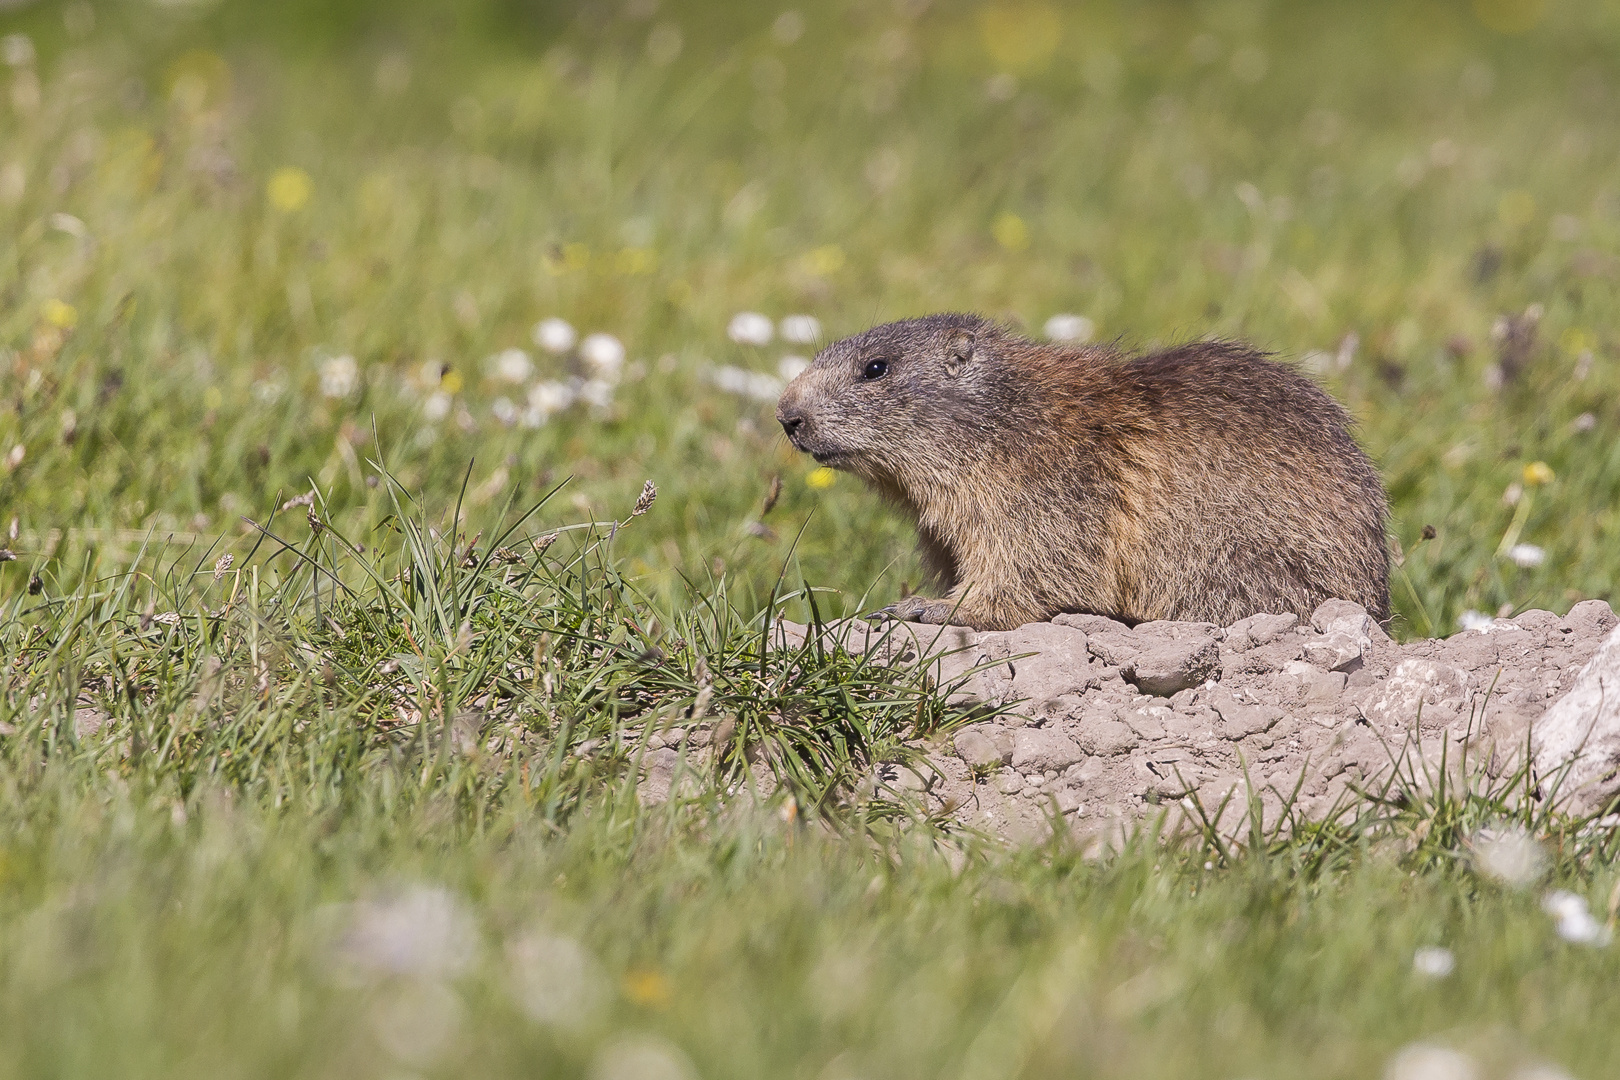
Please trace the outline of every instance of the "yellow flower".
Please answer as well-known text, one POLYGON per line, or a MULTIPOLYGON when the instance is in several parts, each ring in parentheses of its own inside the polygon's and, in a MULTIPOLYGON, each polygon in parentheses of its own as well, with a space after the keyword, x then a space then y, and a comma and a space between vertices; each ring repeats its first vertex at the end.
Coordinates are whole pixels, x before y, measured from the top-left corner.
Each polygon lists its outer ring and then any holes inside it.
POLYGON ((1549 5, 1549 0, 1474 0, 1473 8, 1478 18, 1492 29, 1505 35, 1515 35, 1527 32, 1540 21, 1549 5))
POLYGON ((1592 351, 1595 347, 1595 341, 1587 332, 1580 328, 1572 327, 1565 330, 1560 339, 1560 345, 1569 355, 1578 356, 1583 352, 1592 351))
POLYGON ((1526 465, 1523 470, 1523 478, 1526 485, 1537 486, 1549 483, 1556 477, 1552 468, 1542 461, 1536 461, 1526 465))
POLYGON ((52 298, 44 303, 42 313, 46 322, 53 326, 64 330, 73 328, 78 320, 78 313, 73 306, 59 299, 52 298))
POLYGON ((814 470, 807 476, 806 483, 813 489, 825 489, 831 486, 836 480, 836 471, 827 467, 821 467, 814 470))
POLYGON ((1536 217, 1536 204, 1534 198, 1529 192, 1517 189, 1508 192, 1501 197, 1498 206, 1498 216, 1503 224, 1511 228, 1518 228, 1527 225, 1536 217))
POLYGON ((1044 69, 1055 54, 1063 32, 1063 21, 1056 7, 1045 4, 1000 4, 983 9, 979 18, 981 34, 987 51, 998 66, 1007 71, 1018 73, 1032 72, 1044 69))
POLYGON ((803 262, 804 267, 811 275, 823 277, 835 273, 845 265, 846 255, 840 246, 833 244, 816 248, 805 255, 803 262))
POLYGON ((453 395, 457 393, 463 388, 464 382, 462 376, 454 370, 448 370, 441 376, 440 387, 442 391, 453 395))
POLYGON ((662 1009, 668 1005, 671 994, 669 982, 663 975, 655 971, 645 970, 628 971, 623 978, 623 990, 626 997, 635 1004, 662 1009))
POLYGON ((267 195, 272 207, 284 213, 295 213, 306 205, 312 193, 312 182, 308 172, 296 167, 283 167, 273 174, 267 184, 267 195))
POLYGON ((631 247, 620 250, 615 259, 615 271, 623 276, 637 276, 653 272, 657 265, 657 254, 653 249, 642 247, 631 247))
POLYGON ((1025 250, 1029 245, 1029 230, 1022 218, 1010 212, 1004 212, 997 216, 992 226, 992 233, 998 244, 1007 251, 1015 253, 1025 250))

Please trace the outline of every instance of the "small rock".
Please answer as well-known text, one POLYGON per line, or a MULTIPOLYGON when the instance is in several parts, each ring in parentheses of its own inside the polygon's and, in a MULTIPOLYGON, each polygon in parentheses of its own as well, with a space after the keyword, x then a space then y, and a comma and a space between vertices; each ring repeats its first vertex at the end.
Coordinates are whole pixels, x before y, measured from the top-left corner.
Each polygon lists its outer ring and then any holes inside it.
POLYGON ((1588 600, 1575 604, 1565 617, 1564 623, 1569 626, 1578 634, 1599 635, 1606 634, 1620 623, 1620 619, 1606 602, 1601 600, 1588 600))
POLYGON ((1334 599, 1323 602, 1313 611, 1311 624, 1316 630, 1324 634, 1344 632, 1357 639, 1366 638, 1368 644, 1388 644, 1390 639, 1362 607, 1350 601, 1334 599))
POLYGON ((1029 728, 1015 732, 1011 762, 1014 769, 1040 772, 1050 769, 1060 771, 1081 760, 1085 754, 1078 744, 1060 731, 1051 729, 1029 728))
POLYGON ((668 801, 671 791, 673 776, 679 762, 680 753, 667 747, 648 751, 642 758, 642 778, 637 787, 638 801, 645 806, 659 805, 668 801))
POLYGON ((1240 649, 1268 644, 1292 630, 1298 623, 1298 616, 1292 613, 1276 615, 1261 613, 1240 620, 1228 629, 1226 642, 1234 648, 1240 649))
POLYGON ((1359 639, 1341 631, 1336 631, 1320 638, 1309 641, 1304 645, 1303 658, 1312 665, 1332 671, 1346 671, 1361 662, 1365 645, 1371 643, 1364 637, 1359 639))
POLYGON ((1112 757, 1126 752, 1138 745, 1139 739, 1125 723, 1112 719, 1089 720, 1080 728, 1079 743, 1085 753, 1102 757, 1112 757))
POLYGON ((82 707, 76 709, 74 715, 74 732, 76 738, 83 740, 99 732, 108 720, 108 714, 93 707, 82 707))
POLYGON ((953 744, 958 754, 966 764, 975 769, 985 769, 1010 762, 1012 758, 1012 742, 1010 738, 995 739, 985 730, 978 728, 968 728, 955 734, 953 744))
POLYGON ((1127 710, 1121 714, 1121 719, 1142 741, 1153 741, 1161 739, 1165 736, 1165 721, 1173 714, 1171 709, 1161 705, 1139 707, 1127 710))
POLYGON ((1182 690, 1197 686, 1218 672, 1220 663, 1217 640, 1205 624, 1166 623, 1147 623, 1137 627, 1136 639, 1139 644, 1134 656, 1121 664, 1121 676, 1146 694, 1168 697, 1182 690))
POLYGON ((1220 732, 1222 739, 1235 740, 1269 730, 1282 716, 1281 710, 1268 706, 1238 701, 1232 692, 1220 686, 1211 693, 1211 705, 1222 721, 1220 732))
POLYGON ((993 783, 996 789, 1003 794, 1011 795, 1020 792, 1024 785, 1024 777, 1011 768, 1003 768, 996 773, 993 783))
POLYGON ((1351 669, 1378 638, 1383 643, 1389 640, 1361 606, 1345 600, 1329 600, 1318 606, 1312 614, 1312 626, 1324 636, 1320 639, 1306 642, 1303 655, 1308 662, 1329 670, 1344 671, 1351 669))
POLYGON ((1602 808, 1620 789, 1620 625, 1611 631, 1596 655, 1582 668, 1570 692, 1552 706, 1532 728, 1531 749, 1538 774, 1545 783, 1558 778, 1560 796, 1572 797, 1578 813, 1602 808))
POLYGON ((1291 661, 1284 665, 1283 674, 1297 681, 1299 688, 1297 701, 1313 711, 1331 709, 1337 705, 1346 687, 1347 677, 1343 672, 1323 670, 1304 661, 1291 661))
POLYGON ((1360 705, 1361 714, 1379 730, 1403 731, 1419 719, 1420 708, 1423 729, 1430 730, 1445 725, 1462 711, 1468 694, 1470 679, 1467 671, 1455 666, 1417 658, 1410 658, 1401 661, 1384 681, 1368 690, 1360 705))
POLYGON ((1069 788, 1062 788, 1057 791, 1054 797, 1060 812, 1066 815, 1077 812, 1082 807, 1082 799, 1078 792, 1069 788))

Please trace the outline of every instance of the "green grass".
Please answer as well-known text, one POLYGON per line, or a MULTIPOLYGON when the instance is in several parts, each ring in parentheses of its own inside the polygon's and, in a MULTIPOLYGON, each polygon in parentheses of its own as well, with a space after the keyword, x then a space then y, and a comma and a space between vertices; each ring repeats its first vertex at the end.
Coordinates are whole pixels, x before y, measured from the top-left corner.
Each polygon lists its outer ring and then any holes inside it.
POLYGON ((1145 836, 1119 856, 1091 861, 1062 846, 1008 854, 913 817, 902 798, 860 801, 871 771, 959 721, 917 680, 816 649, 766 651, 769 620, 866 611, 920 584, 908 527, 847 476, 828 484, 776 434, 769 407, 717 388, 717 365, 769 374, 801 345, 741 346, 724 332, 735 311, 815 314, 831 338, 891 317, 965 307, 1039 328, 1052 313, 1079 312, 1128 346, 1236 335, 1309 363, 1356 415, 1393 498, 1398 634, 1449 633, 1464 610, 1555 608, 1620 592, 1620 188, 1617 184, 1620 6, 1553 3, 1525 33, 1497 31, 1535 3, 804 4, 798 22, 746 4, 163 4, 108 2, 8 8, 0 112, 0 479, 0 691, 0 1073, 653 1075, 625 1064, 638 1032, 669 1075, 1371 1076, 1413 1039, 1463 1048, 1501 1077, 1532 1058, 1600 1077, 1618 1050, 1604 1017, 1614 953, 1560 942, 1538 900, 1473 872, 1469 838, 1491 820, 1520 814, 1553 855, 1546 882, 1577 890, 1612 920, 1613 838, 1489 788, 1355 806, 1340 824, 1221 851, 1145 836), (499 421, 495 404, 586 369, 533 346, 530 328, 551 315, 624 341, 629 361, 605 405, 567 408, 536 429, 499 421), (648 733, 700 705, 734 732, 693 802, 650 812, 630 784, 648 733), (379 972, 351 932, 401 895, 420 951, 443 929, 454 954, 379 972), (1491 328, 1536 304, 1543 314, 1525 349, 1505 355, 1491 328), (1436 982, 1412 974, 1414 948, 1449 946, 1458 970, 1436 982), (327 397, 321 375, 338 356, 354 357, 353 386, 327 397), (535 375, 504 382, 492 358, 524 347, 535 375), (777 787, 763 806, 721 795, 764 775, 777 787), (1544 549, 1539 566, 1507 558, 1515 542, 1544 549))

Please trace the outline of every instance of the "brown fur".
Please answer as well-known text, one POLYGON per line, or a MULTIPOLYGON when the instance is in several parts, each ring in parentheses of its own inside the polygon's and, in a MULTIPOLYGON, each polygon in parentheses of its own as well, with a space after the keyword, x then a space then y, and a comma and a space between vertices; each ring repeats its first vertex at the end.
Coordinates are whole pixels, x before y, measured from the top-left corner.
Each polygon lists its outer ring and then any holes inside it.
POLYGON ((776 412, 794 445, 824 463, 858 475, 916 519, 924 564, 947 594, 942 601, 911 597, 889 610, 902 618, 1001 630, 1066 612, 1090 612, 1137 622, 1161 618, 1228 623, 1260 611, 1306 616, 1329 597, 1354 600, 1380 620, 1389 616, 1384 491, 1374 468, 1352 439, 1347 413, 1308 378, 1242 344, 1203 341, 1133 358, 1106 348, 1034 343, 974 315, 937 315, 884 325, 828 346, 784 392, 776 412), (873 360, 886 361, 886 374, 862 378, 873 360))

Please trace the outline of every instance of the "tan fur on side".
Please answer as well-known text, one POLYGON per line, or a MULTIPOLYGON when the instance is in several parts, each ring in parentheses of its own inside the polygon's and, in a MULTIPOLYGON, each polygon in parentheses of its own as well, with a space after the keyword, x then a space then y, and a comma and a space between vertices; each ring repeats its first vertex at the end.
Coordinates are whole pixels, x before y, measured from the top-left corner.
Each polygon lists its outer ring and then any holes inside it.
POLYGON ((1348 414, 1308 378, 1244 345, 1202 341, 1145 356, 1125 357, 1108 348, 1035 344, 975 315, 938 315, 880 326, 827 347, 785 391, 776 412, 794 445, 828 465, 854 473, 914 516, 924 563, 946 594, 943 599, 908 598, 890 610, 899 617, 1001 630, 1066 612, 1090 612, 1137 622, 1162 618, 1228 623, 1259 611, 1308 615, 1323 599, 1353 599, 1380 620, 1389 616, 1384 493, 1376 472, 1350 436, 1348 414))

